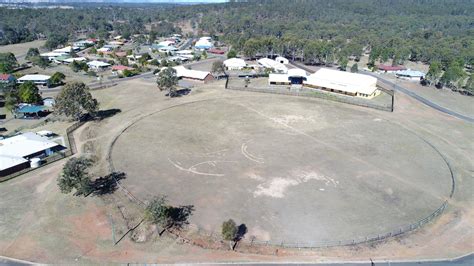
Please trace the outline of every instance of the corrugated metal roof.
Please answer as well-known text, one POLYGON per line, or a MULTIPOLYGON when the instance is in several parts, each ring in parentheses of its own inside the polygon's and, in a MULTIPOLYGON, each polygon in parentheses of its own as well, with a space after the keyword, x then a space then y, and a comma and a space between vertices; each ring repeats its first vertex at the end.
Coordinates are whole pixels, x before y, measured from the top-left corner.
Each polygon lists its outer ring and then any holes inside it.
POLYGON ((310 75, 304 83, 307 84, 320 87, 324 87, 336 90, 344 91, 352 93, 361 93, 369 95, 373 94, 376 91, 377 87, 376 88, 377 79, 371 76, 360 74, 322 68, 315 73, 310 75))

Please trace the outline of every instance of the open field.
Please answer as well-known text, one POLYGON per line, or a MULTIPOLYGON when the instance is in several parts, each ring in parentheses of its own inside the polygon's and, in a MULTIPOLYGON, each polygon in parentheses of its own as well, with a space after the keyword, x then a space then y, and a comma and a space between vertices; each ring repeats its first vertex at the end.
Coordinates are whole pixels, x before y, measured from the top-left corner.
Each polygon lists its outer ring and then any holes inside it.
POLYGON ((222 221, 231 217, 249 227, 249 235, 263 241, 301 243, 340 241, 382 234, 422 219, 438 208, 449 196, 451 189, 451 176, 448 168, 438 153, 414 134, 375 116, 342 108, 335 111, 334 106, 302 98, 260 96, 191 103, 162 111, 140 120, 122 134, 115 144, 112 157, 116 170, 127 172, 129 177, 122 184, 139 199, 145 201, 156 195, 167 195, 172 202, 178 205, 195 205, 196 210, 191 220, 205 230, 219 232, 222 221), (339 121, 336 126, 330 121, 339 121))
MULTIPOLYGON (((101 121, 87 123, 75 133, 81 154, 94 154, 97 163, 93 170, 94 177, 109 173, 109 164, 106 159, 112 143, 126 127, 136 122, 125 134, 140 135, 147 141, 168 147, 170 151, 155 150, 161 146, 153 146, 152 154, 143 152, 144 159, 156 156, 156 164, 165 170, 149 177, 162 178, 166 187, 154 186, 144 190, 137 181, 147 181, 147 177, 135 177, 136 168, 125 169, 129 176, 122 181, 129 189, 142 189, 144 199, 153 192, 166 194, 173 201, 196 205, 196 212, 191 222, 205 221, 201 211, 212 211, 224 218, 232 217, 252 228, 264 218, 250 216, 261 214, 276 218, 260 225, 275 237, 276 221, 284 216, 273 212, 264 213, 263 209, 275 210, 277 201, 288 200, 285 210, 297 214, 309 209, 309 201, 302 200, 304 195, 317 202, 318 207, 330 213, 326 205, 348 211, 348 216, 333 218, 334 228, 355 219, 345 204, 352 198, 354 206, 385 204, 396 209, 392 212, 380 207, 367 213, 385 214, 396 220, 416 219, 443 200, 448 190, 444 188, 446 170, 434 153, 411 133, 422 136, 439 150, 452 166, 457 187, 445 213, 435 221, 410 234, 376 244, 313 250, 284 249, 277 247, 258 248, 252 253, 245 253, 205 249, 180 242, 168 237, 148 237, 146 242, 136 243, 127 236, 115 247, 113 242, 140 218, 141 209, 120 190, 111 195, 82 198, 60 194, 55 179, 65 161, 60 161, 0 184, 0 194, 4 195, 0 205, 0 255, 47 263, 162 262, 246 262, 250 261, 311 262, 334 260, 383 260, 452 257, 472 251, 474 228, 472 161, 474 150, 472 125, 436 111, 402 94, 397 94, 395 112, 391 113, 321 100, 267 95, 245 92, 224 90, 222 81, 194 87, 190 95, 172 99, 166 98, 153 82, 136 79, 102 90, 91 92, 101 103, 101 109, 120 109, 119 113, 101 121), (191 152, 202 151, 207 144, 212 145, 214 141, 206 136, 215 136, 215 147, 228 147, 229 160, 239 160, 235 165, 195 167, 198 171, 210 170, 236 177, 225 187, 230 196, 223 195, 224 190, 213 189, 223 180, 209 177, 189 176, 170 163, 165 157, 179 161, 188 168, 202 159, 191 152), (324 182, 309 178, 306 183, 292 186, 291 180, 280 198, 265 196, 272 179, 296 177, 291 173, 292 167, 309 169, 338 181, 338 187, 326 186, 324 182), (242 141, 251 135, 255 138, 243 148, 249 158, 263 157, 263 165, 250 160, 242 153, 242 141), (394 165, 365 166, 354 157, 379 163, 393 159, 394 165), (241 173, 240 166, 253 170, 264 180, 259 181, 241 173), (229 204, 233 209, 216 209, 207 206, 206 201, 217 206, 233 198, 236 202, 229 204), (347 170, 356 169, 363 179, 377 181, 356 183, 347 170), (369 145, 372 140, 396 149, 398 153, 387 152, 378 145, 369 145), (358 139, 364 146, 342 142, 349 137, 358 139), (330 161, 339 155, 345 161, 335 167, 330 161), (186 182, 181 192, 170 182, 186 182), (421 179, 409 180, 408 175, 419 171, 421 179), (181 104, 205 100, 211 104, 190 104, 185 108, 181 104), (277 120, 267 119, 247 108, 256 110, 277 120), (185 150, 182 143, 190 143, 195 139, 196 143, 185 150), (157 132, 138 132, 147 126, 157 132), (261 182, 263 191, 252 197, 261 182), (208 127, 190 127, 207 121, 208 127), (246 206, 257 201, 265 202, 260 206, 246 206), (226 136, 235 136, 227 143, 221 143, 226 136), (169 173, 188 181, 161 175, 169 173), (194 184, 197 188, 190 191, 189 184, 194 184), (289 164, 290 159, 298 163, 293 166, 289 164), (220 123, 209 123, 211 118, 220 123), (222 202, 211 199, 221 197, 222 202), (296 198, 302 202, 295 206, 296 198), (292 127, 283 126, 280 121, 292 127), (184 195, 186 191, 195 194, 184 195), (268 140, 264 137, 268 130, 268 140), (204 196, 198 201, 199 194, 204 196)), ((127 157, 119 161, 114 147, 112 161, 119 166, 136 159, 127 157)), ((288 227, 301 224, 304 219, 285 217, 288 227)), ((308 234, 323 236, 324 232, 310 228, 308 234)), ((382 217, 372 216, 387 226, 392 222, 382 217)), ((301 236, 301 232, 286 231, 281 232, 294 237, 301 236)), ((317 214, 307 212, 302 217, 320 219, 317 214)), ((350 229, 341 228, 346 235, 350 229)), ((151 171, 158 171, 153 164, 151 171)), ((49 127, 61 127, 53 123, 49 127)), ((138 150, 130 149, 132 155, 138 150)))
POLYGON ((23 43, 15 44, 0 46, 0 53, 4 53, 9 52, 13 53, 16 57, 19 63, 24 63, 25 61, 24 57, 25 57, 27 52, 29 48, 39 48, 39 49, 44 45, 46 41, 44 40, 37 40, 35 41, 23 43))

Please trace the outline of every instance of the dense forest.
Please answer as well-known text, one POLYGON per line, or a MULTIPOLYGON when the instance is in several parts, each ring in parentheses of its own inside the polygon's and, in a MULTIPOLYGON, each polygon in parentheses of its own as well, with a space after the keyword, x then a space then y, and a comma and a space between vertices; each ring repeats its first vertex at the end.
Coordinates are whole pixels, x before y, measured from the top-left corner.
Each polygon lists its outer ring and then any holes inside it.
MULTIPOLYGON (((358 60, 364 53, 369 54, 369 66, 374 66, 378 62, 385 62, 393 64, 403 64, 406 60, 419 61, 434 65, 435 74, 439 75, 441 69, 450 73, 458 80, 463 80, 464 68, 472 69, 474 62, 474 0, 360 0, 356 1, 338 0, 300 0, 296 1, 278 0, 249 0, 247 1, 232 1, 220 4, 182 5, 143 4, 130 5, 90 4, 76 4, 74 9, 12 9, 0 8, 0 44, 18 43, 46 37, 48 41, 46 47, 52 49, 68 40, 74 39, 78 33, 85 33, 89 36, 105 38, 113 31, 126 37, 135 34, 149 34, 153 36, 162 36, 175 32, 181 32, 176 23, 186 21, 191 23, 199 35, 207 34, 230 45, 236 50, 249 57, 260 55, 279 54, 310 64, 347 64, 348 59, 358 60)), ((433 78, 436 82, 440 77, 433 78)))

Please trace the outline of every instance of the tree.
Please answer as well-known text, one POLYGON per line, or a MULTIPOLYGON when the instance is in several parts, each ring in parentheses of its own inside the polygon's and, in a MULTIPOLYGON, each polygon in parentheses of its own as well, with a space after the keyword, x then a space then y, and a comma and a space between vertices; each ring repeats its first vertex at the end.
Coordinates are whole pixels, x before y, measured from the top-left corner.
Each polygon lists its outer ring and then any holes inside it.
POLYGON ((235 58, 237 56, 237 52, 236 51, 232 49, 233 50, 231 50, 227 53, 227 57, 228 59, 233 58, 235 58))
POLYGON ((167 204, 166 197, 162 196, 153 198, 147 205, 145 209, 145 220, 153 224, 154 224, 164 227, 162 232, 173 227, 180 229, 184 225, 188 223, 188 218, 192 213, 194 209, 192 205, 175 207, 167 204))
POLYGON ((441 83, 446 85, 449 87, 455 87, 459 88, 462 86, 460 86, 463 80, 466 76, 465 72, 464 71, 462 62, 456 61, 452 61, 447 68, 440 80, 441 83))
POLYGON ((165 197, 155 197, 150 201, 146 207, 145 212, 145 219, 151 223, 154 224, 161 225, 165 227, 169 224, 170 220, 170 210, 168 205, 166 205, 167 201, 165 197))
POLYGON ((12 113, 18 103, 20 102, 18 86, 15 85, 17 84, 8 84, 1 87, 5 96, 5 108, 12 113))
POLYGON ((176 88, 177 83, 178 85, 178 80, 177 73, 175 69, 171 67, 164 68, 166 69, 161 70, 158 76, 157 80, 157 84, 159 88, 161 91, 166 90, 167 90, 170 97, 174 97, 175 96, 176 88))
POLYGON ((347 57, 344 56, 338 60, 340 70, 346 71, 347 66, 348 62, 348 61, 347 57))
POLYGON ((474 84, 473 75, 472 73, 469 77, 469 78, 466 83, 465 88, 468 91, 472 94, 474 94, 474 84))
POLYGON ((57 114, 64 115, 73 118, 74 120, 78 120, 86 113, 93 115, 98 110, 99 104, 97 100, 93 98, 88 88, 84 83, 80 82, 73 82, 65 85, 55 99, 55 104, 54 109, 57 114))
POLYGON ((52 33, 48 38, 44 46, 48 49, 51 50, 56 49, 58 46, 66 44, 68 40, 68 38, 66 35, 62 34, 52 33))
POLYGON ((49 62, 50 63, 48 59, 40 56, 33 56, 35 57, 31 57, 30 60, 33 64, 43 69, 44 69, 49 66, 49 62))
POLYGON ((59 72, 55 72, 51 77, 51 79, 50 80, 53 85, 59 85, 63 84, 63 82, 66 77, 63 73, 59 72))
POLYGON ((30 60, 31 62, 31 58, 35 57, 39 57, 40 55, 39 49, 37 48, 29 48, 29 49, 25 57, 26 60, 30 60))
POLYGON ((42 102, 42 98, 37 87, 33 82, 29 81, 24 83, 20 84, 18 93, 19 99, 22 103, 37 104, 43 103, 42 102))
POLYGON ((65 194, 69 193, 75 189, 74 195, 82 195, 86 196, 93 191, 91 177, 88 170, 93 164, 92 160, 85 157, 79 157, 77 158, 71 158, 64 166, 62 172, 58 178, 57 182, 61 192, 65 194))
POLYGON ((202 59, 207 59, 208 55, 206 51, 204 50, 201 55, 202 59))
POLYGON ((357 73, 358 71, 358 67, 357 63, 354 63, 351 68, 351 72, 353 73, 357 73))
POLYGON ((221 74, 226 74, 225 71, 225 66, 223 62, 223 61, 218 60, 220 61, 214 61, 212 65, 212 69, 211 72, 216 73, 219 78, 221 74))
POLYGON ((16 58, 14 54, 10 52, 6 53, 0 53, 0 73, 12 73, 14 69, 18 66, 18 63, 16 58))
POLYGON ((231 249, 233 249, 233 243, 236 239, 237 238, 238 228, 235 222, 231 219, 228 220, 223 222, 221 231, 223 239, 227 241, 229 241, 229 246, 230 244, 231 249))
POLYGON ((442 72, 442 65, 440 61, 435 60, 430 63, 430 64, 428 72, 426 76, 426 77, 430 82, 435 84, 438 83, 440 77, 442 72))

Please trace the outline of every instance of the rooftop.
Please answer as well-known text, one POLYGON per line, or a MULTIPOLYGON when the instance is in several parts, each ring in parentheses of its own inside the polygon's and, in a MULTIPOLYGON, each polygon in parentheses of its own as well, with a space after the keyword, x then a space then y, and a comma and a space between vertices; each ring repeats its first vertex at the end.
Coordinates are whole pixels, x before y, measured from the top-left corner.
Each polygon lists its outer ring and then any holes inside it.
POLYGON ((376 67, 380 70, 387 71, 393 71, 406 70, 406 67, 400 65, 398 66, 392 66, 381 64, 376 67))
POLYGON ((314 85, 319 87, 323 87, 354 93, 361 93, 371 95, 376 89, 377 78, 371 76, 360 74, 322 68, 316 72, 308 77, 305 83, 310 85, 314 85))
POLYGON ((58 146, 60 145, 51 141, 46 138, 31 132, 27 132, 16 136, 0 140, 0 171, 28 161, 23 158, 39 152, 58 146))
POLYGON ((46 81, 50 79, 51 77, 51 76, 39 74, 27 74, 29 75, 25 75, 18 79, 20 81, 46 81))

